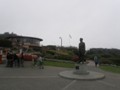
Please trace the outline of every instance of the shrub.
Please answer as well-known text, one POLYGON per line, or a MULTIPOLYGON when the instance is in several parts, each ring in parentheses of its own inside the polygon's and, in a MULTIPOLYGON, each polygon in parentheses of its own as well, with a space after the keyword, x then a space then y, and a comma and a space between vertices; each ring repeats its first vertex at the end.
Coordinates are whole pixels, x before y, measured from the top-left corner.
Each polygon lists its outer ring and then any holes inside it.
POLYGON ((0 42, 0 47, 12 47, 12 42, 8 40, 1 39, 0 42))
POLYGON ((110 58, 109 60, 114 64, 120 66, 120 58, 110 58))
POLYGON ((67 60, 71 60, 71 56, 69 55, 57 55, 56 54, 55 59, 67 60))
POLYGON ((100 60, 100 64, 112 64, 112 61, 108 59, 103 58, 100 60))
POLYGON ((76 62, 79 61, 79 57, 76 55, 72 57, 72 61, 76 62))
POLYGON ((49 50, 45 52, 50 55, 55 55, 55 51, 53 50, 49 50))

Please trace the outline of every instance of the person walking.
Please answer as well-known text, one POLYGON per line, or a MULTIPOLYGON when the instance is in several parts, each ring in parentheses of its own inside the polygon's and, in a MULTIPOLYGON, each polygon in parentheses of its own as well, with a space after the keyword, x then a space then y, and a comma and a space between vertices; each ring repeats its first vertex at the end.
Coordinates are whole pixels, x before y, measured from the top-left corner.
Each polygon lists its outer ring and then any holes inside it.
POLYGON ((33 67, 37 66, 37 62, 38 56, 34 57, 33 55, 32 57, 32 67, 33 67))
POLYGON ((40 69, 44 69, 43 63, 43 59, 39 54, 38 57, 37 62, 40 69))
POLYGON ((99 63, 99 60, 97 56, 94 56, 95 67, 98 67, 99 63))

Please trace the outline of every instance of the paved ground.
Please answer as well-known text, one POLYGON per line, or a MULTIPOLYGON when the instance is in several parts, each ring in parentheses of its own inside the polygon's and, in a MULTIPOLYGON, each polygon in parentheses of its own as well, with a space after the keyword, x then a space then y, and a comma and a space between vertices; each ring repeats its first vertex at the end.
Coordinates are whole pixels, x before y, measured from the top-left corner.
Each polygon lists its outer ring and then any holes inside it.
POLYGON ((90 62, 87 67, 90 70, 100 72, 105 74, 106 78, 101 80, 90 81, 72 80, 67 79, 60 77, 59 77, 58 73, 62 72, 60 71, 71 70, 71 69, 66 68, 54 67, 50 67, 46 66, 45 69, 42 70, 38 68, 34 68, 30 67, 27 63, 26 66, 23 68, 7 68, 3 65, 0 65, 0 90, 120 90, 120 74, 115 74, 107 72, 102 71, 98 68, 96 68, 94 67, 92 62, 90 62))

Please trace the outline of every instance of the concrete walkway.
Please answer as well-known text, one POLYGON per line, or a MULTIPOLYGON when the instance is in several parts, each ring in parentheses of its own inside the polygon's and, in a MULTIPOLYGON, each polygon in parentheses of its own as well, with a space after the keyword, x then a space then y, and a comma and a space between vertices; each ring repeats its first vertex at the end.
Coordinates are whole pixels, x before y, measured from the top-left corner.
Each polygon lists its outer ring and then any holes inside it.
POLYGON ((95 68, 93 62, 90 62, 87 67, 89 70, 96 71, 102 73, 104 73, 106 77, 105 79, 92 81, 73 80, 71 80, 59 77, 58 73, 59 73, 66 70, 72 70, 69 68, 53 67, 45 66, 45 69, 40 69, 36 67, 34 68, 30 67, 26 62, 26 66, 23 68, 7 68, 3 65, 0 65, 0 90, 120 90, 120 74, 115 74, 103 71, 98 68, 95 68))

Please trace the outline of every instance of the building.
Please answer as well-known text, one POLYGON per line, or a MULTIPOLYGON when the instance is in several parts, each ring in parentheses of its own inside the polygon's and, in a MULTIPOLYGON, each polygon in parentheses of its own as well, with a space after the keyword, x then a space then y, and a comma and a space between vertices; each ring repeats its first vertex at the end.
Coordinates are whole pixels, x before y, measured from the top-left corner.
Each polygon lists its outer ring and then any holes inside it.
POLYGON ((37 47, 41 47, 40 42, 44 40, 43 39, 34 37, 22 36, 8 36, 7 39, 10 39, 8 40, 12 41, 12 46, 15 48, 24 48, 37 47))

